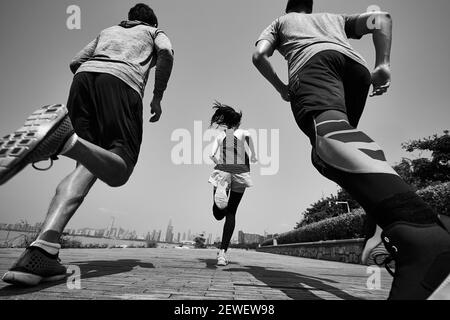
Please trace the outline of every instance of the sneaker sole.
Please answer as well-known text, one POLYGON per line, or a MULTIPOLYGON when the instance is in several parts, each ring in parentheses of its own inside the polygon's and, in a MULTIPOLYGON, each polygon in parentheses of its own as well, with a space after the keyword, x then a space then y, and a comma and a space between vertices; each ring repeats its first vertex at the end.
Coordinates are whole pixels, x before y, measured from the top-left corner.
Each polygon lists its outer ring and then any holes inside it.
POLYGON ((369 251, 364 254, 363 252, 362 264, 370 266, 373 265, 378 265, 377 261, 380 261, 378 257, 383 257, 385 258, 389 256, 389 252, 386 249, 383 243, 379 243, 379 244, 369 248, 366 249, 369 251))
MULTIPOLYGON (((382 244, 384 248, 384 246, 381 239, 381 232, 382 232, 381 228, 377 227, 375 234, 367 241, 362 252, 361 259, 362 264, 366 265, 370 265, 375 264, 375 260, 377 255, 382 254, 382 248, 379 249, 381 250, 375 250, 382 244)), ((384 254, 389 255, 389 254, 386 249, 385 251, 384 249, 384 254)))
POLYGON ((224 180, 223 184, 221 183, 220 182, 218 186, 214 197, 214 200, 218 208, 222 210, 226 208, 227 208, 228 204, 228 193, 227 195, 228 182, 224 180))
POLYGON ((450 300, 450 273, 445 280, 442 283, 427 300, 450 300))
POLYGON ((47 282, 53 282, 63 280, 68 276, 66 274, 62 275, 58 275, 50 277, 43 277, 36 275, 28 273, 21 272, 15 271, 9 271, 1 278, 5 282, 13 285, 26 286, 35 286, 40 283, 47 282))
POLYGON ((40 149, 45 149, 45 139, 58 129, 59 125, 68 119, 68 112, 65 106, 59 104, 46 106, 39 109, 32 113, 27 119, 23 127, 8 135, 0 139, 0 186, 8 181, 27 166, 34 159, 39 157, 40 149))

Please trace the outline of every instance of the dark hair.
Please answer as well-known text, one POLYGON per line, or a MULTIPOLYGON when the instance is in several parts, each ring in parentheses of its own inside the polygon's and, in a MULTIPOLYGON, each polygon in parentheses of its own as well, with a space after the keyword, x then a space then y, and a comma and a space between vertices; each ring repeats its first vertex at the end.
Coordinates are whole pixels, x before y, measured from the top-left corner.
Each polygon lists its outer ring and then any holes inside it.
POLYGON ((286 8, 286 13, 287 13, 299 10, 299 9, 303 10, 307 13, 312 13, 313 9, 313 0, 288 0, 288 2, 286 8))
POLYGON ((228 105, 222 104, 216 101, 214 104, 213 108, 215 112, 211 120, 211 128, 215 124, 219 126, 224 124, 228 129, 235 128, 239 127, 241 122, 242 116, 242 112, 238 112, 228 105))
POLYGON ((140 3, 131 8, 128 14, 128 20, 133 21, 140 21, 148 24, 155 27, 158 27, 158 20, 153 10, 148 5, 141 3, 140 3))

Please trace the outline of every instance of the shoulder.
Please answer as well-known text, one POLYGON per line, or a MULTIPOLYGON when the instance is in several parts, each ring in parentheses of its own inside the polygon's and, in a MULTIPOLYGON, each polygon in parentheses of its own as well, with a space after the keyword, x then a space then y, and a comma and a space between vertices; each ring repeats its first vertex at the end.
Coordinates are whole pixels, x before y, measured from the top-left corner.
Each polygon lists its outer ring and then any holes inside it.
POLYGON ((250 136, 250 132, 247 130, 243 129, 239 129, 237 130, 236 131, 236 136, 237 134, 240 138, 241 137, 245 138, 250 136))
POLYGON ((332 21, 336 21, 341 22, 345 21, 345 16, 344 14, 328 13, 321 13, 321 17, 324 19, 332 21))
POLYGON ((216 136, 216 140, 220 142, 220 141, 224 141, 222 140, 226 137, 226 133, 223 131, 222 131, 216 136))
POLYGON ((161 29, 152 27, 149 26, 148 29, 154 39, 155 38, 158 36, 164 36, 168 37, 167 36, 166 32, 161 29))

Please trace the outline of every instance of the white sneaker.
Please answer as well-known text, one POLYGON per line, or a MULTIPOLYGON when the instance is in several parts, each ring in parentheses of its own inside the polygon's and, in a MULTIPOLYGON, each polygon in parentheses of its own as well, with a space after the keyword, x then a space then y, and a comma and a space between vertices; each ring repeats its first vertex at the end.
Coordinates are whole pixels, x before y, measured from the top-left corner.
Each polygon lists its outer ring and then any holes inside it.
POLYGON ((382 230, 378 225, 376 231, 373 237, 368 240, 364 248, 362 253, 361 260, 364 265, 377 265, 377 263, 381 257, 385 257, 389 256, 389 253, 385 247, 382 241, 381 236, 382 230))
POLYGON ((222 210, 228 207, 229 196, 228 191, 230 187, 231 183, 231 174, 227 173, 221 176, 221 180, 218 183, 217 189, 215 194, 214 196, 214 200, 218 208, 222 210))
POLYGON ((229 262, 227 258, 226 254, 224 250, 222 250, 218 253, 217 262, 217 266, 226 266, 230 263, 229 262))

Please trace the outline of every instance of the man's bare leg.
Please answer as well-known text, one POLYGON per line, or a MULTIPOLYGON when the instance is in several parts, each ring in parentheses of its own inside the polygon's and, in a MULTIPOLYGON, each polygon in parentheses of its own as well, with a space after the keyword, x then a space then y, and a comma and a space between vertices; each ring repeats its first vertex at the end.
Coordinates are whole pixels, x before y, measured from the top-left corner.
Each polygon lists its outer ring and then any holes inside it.
POLYGON ((76 140, 68 151, 64 152, 64 156, 71 158, 81 164, 93 174, 97 178, 101 180, 110 186, 117 187, 124 185, 128 181, 133 169, 126 163, 124 159, 115 153, 104 149, 81 138, 75 136, 76 140))
POLYGON ((56 193, 52 200, 38 240, 42 240, 52 243, 59 243, 59 239, 65 227, 76 211, 82 203, 97 179, 93 174, 82 165, 79 163, 74 171, 61 181, 57 188, 56 193))

